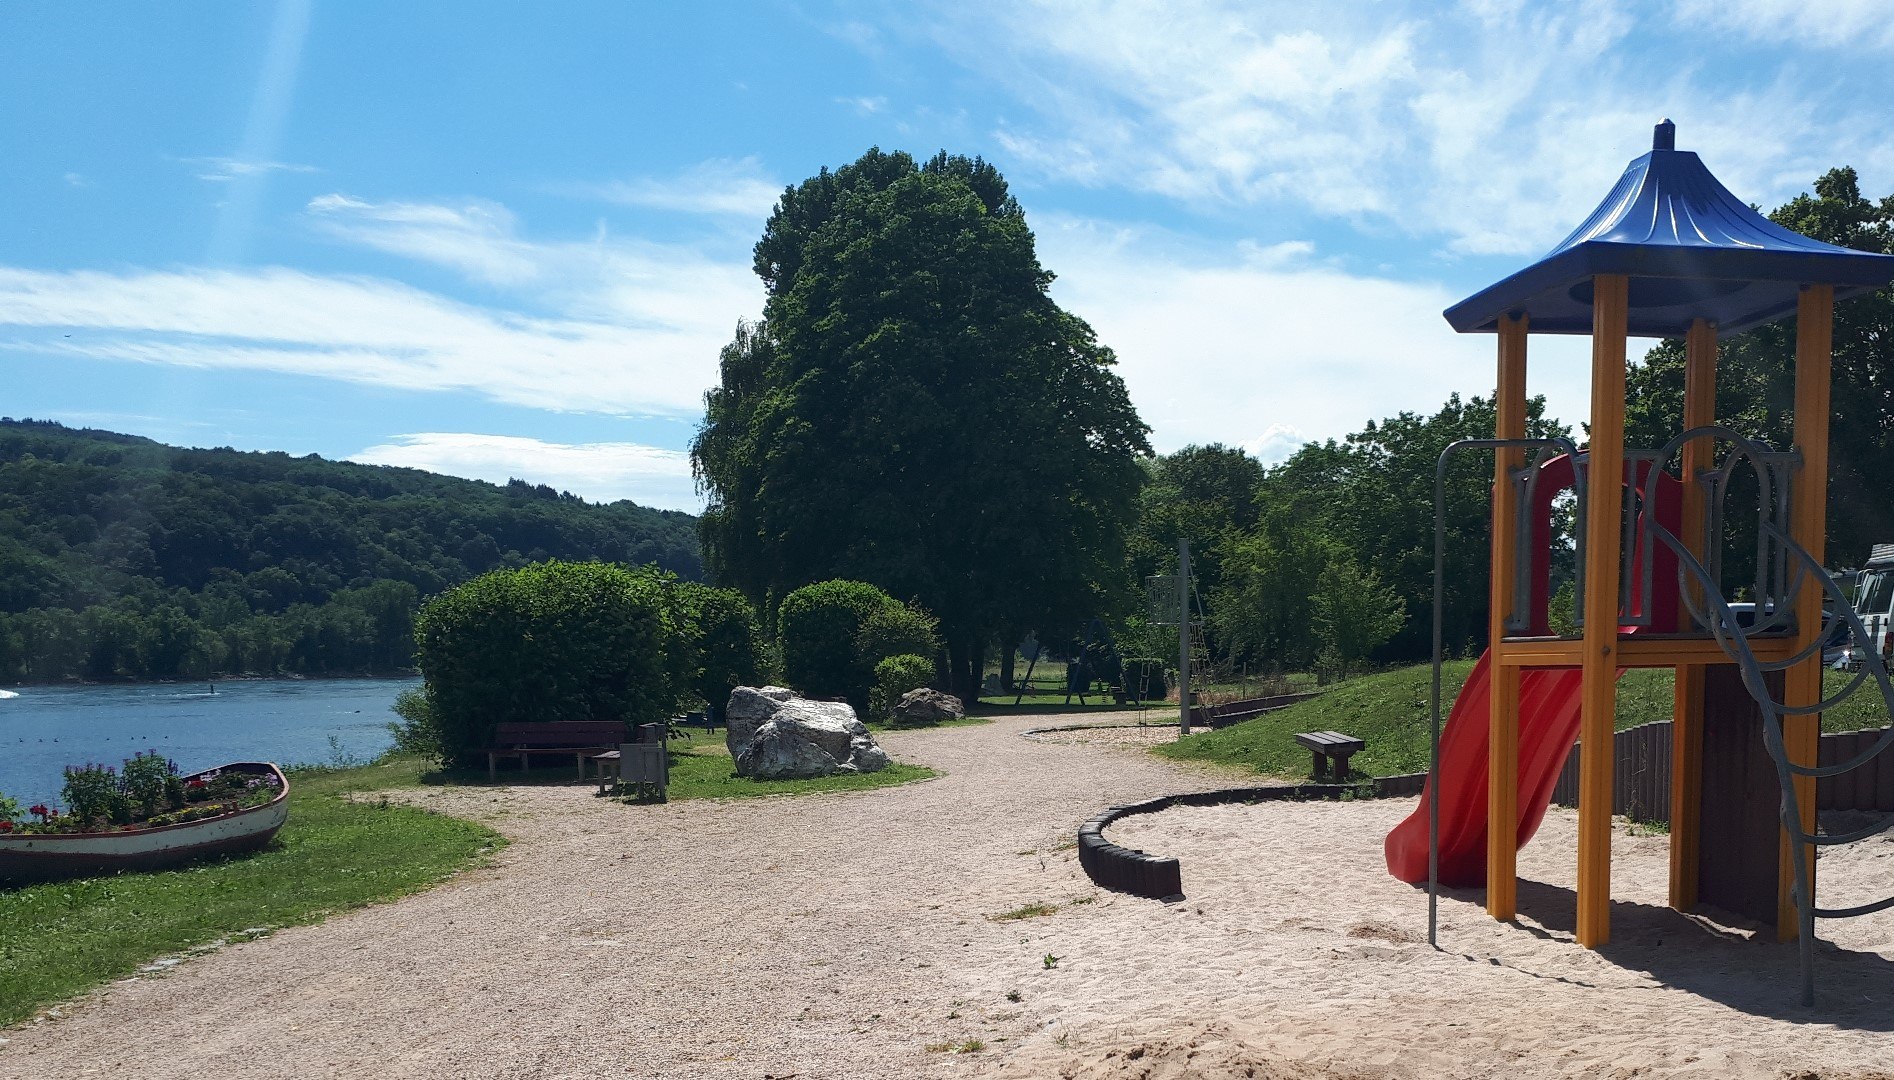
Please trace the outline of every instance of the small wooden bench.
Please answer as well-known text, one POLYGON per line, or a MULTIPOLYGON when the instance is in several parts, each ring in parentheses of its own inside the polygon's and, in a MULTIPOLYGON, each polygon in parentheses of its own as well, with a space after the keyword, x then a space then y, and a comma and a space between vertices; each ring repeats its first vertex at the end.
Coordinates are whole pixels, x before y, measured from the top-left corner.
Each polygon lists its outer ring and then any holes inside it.
POLYGON ((1365 749, 1364 740, 1333 731, 1298 733, 1294 734, 1295 741, 1312 752, 1314 778, 1319 781, 1328 779, 1330 762, 1334 767, 1334 781, 1339 782, 1346 779, 1348 772, 1348 760, 1350 756, 1365 749))
POLYGON ((517 759, 525 770, 530 764, 530 757, 537 755, 573 755, 580 780, 585 779, 586 763, 590 756, 616 747, 625 739, 626 725, 616 721, 558 721, 537 723, 505 723, 494 726, 488 747, 484 748, 488 760, 490 780, 497 780, 497 761, 503 758, 517 759))

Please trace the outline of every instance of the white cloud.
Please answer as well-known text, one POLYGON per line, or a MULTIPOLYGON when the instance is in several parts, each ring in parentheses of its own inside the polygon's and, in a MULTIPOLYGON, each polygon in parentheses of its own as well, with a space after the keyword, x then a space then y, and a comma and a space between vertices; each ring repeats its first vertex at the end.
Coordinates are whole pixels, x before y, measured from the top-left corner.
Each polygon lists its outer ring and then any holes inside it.
POLYGON ((681 213, 763 220, 771 211, 784 186, 767 178, 754 156, 741 159, 713 159, 698 164, 668 178, 647 177, 593 184, 561 185, 559 190, 630 206, 681 213))
POLYGON ((1828 48, 1894 48, 1894 0, 1824 0, 1820 4, 1801 0, 1675 0, 1676 21, 1695 32, 1739 35, 1777 47, 1792 43, 1828 48))
POLYGON ((457 206, 419 203, 373 203, 338 194, 327 194, 311 200, 305 208, 323 230, 339 238, 390 253, 443 265, 488 284, 513 285, 531 281, 540 272, 531 246, 516 238, 514 217, 503 205, 474 199, 457 206))
MULTIPOLYGON (((1440 312, 1459 297, 1442 285, 1360 275, 1313 259, 1258 261, 1236 244, 1218 248, 1190 247, 1167 235, 1042 214, 1037 223, 1042 260, 1061 275, 1052 290, 1065 307, 1088 320, 1119 357, 1121 373, 1161 452, 1210 441, 1243 446, 1268 461, 1279 461, 1303 442, 1347 435, 1371 419, 1436 408, 1452 393, 1490 395, 1494 380, 1494 338, 1453 334, 1440 312)), ((1588 354, 1583 339, 1534 338, 1530 393, 1548 395, 1548 410, 1573 422, 1584 417, 1588 399, 1588 354)))
POLYGON ((836 103, 848 106, 860 115, 865 116, 873 115, 885 111, 889 100, 884 96, 858 96, 856 97, 838 97, 834 99, 836 103))
POLYGON ((695 414, 704 387, 715 378, 716 351, 742 309, 736 309, 712 331, 708 325, 536 317, 467 305, 385 279, 319 276, 281 268, 241 271, 46 272, 0 267, 0 324, 28 331, 8 344, 46 353, 204 368, 253 369, 316 376, 399 389, 468 391, 508 404, 567 411, 680 416, 695 414))
POLYGON ((250 160, 227 157, 197 157, 180 159, 197 170, 194 175, 201 180, 223 183, 280 172, 299 173, 312 173, 320 171, 311 165, 265 160, 250 160))
POLYGON ((1667 114, 1680 124, 1680 145, 1698 150, 1732 188, 1759 202, 1787 196, 1836 163, 1876 161, 1894 132, 1889 114, 1875 105, 1893 87, 1885 73, 1859 88, 1797 75, 1793 59, 1707 71, 1687 54, 1659 64, 1643 53, 1648 36, 1675 33, 1669 18, 1634 14, 1620 3, 1539 7, 1485 0, 1448 5, 1412 0, 1346 5, 1261 5, 1233 0, 1040 1, 943 6, 929 32, 963 63, 1005 85, 1029 112, 1002 123, 994 136, 1022 165, 1069 181, 1149 192, 1212 211, 1279 203, 1364 226, 1444 239, 1450 250, 1471 253, 1535 254, 1558 240, 1608 189, 1623 162, 1648 148, 1649 127, 1667 114))
POLYGON ((561 444, 530 438, 472 433, 420 433, 395 436, 391 442, 365 448, 348 459, 363 463, 409 467, 500 484, 514 478, 571 492, 593 501, 608 502, 627 498, 645 506, 699 512, 703 503, 694 492, 688 455, 683 452, 624 442, 561 444))

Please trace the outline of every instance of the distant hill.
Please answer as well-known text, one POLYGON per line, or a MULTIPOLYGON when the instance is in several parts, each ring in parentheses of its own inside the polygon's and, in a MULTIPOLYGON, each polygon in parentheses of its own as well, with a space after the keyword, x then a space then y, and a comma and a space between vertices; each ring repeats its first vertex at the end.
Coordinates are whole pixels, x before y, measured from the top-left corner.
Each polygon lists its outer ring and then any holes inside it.
POLYGON ((625 503, 599 504, 518 479, 503 487, 410 469, 265 453, 178 448, 130 435, 30 420, 0 419, 0 682, 73 678, 196 678, 218 673, 339 673, 393 670, 410 664, 411 614, 422 599, 487 570, 552 558, 652 563, 692 580, 702 576, 695 516, 625 503))

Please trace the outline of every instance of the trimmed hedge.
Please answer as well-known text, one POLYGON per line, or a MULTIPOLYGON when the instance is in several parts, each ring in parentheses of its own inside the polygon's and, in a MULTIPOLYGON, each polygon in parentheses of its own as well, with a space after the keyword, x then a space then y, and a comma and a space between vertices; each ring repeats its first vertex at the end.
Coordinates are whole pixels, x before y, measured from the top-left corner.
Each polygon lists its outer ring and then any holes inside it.
POLYGON ((474 764, 472 751, 485 745, 492 727, 500 723, 615 720, 630 725, 668 720, 688 697, 695 660, 671 576, 658 570, 593 563, 548 562, 483 575, 431 599, 417 615, 417 657, 426 681, 427 709, 414 711, 424 725, 412 738, 446 766, 474 764))

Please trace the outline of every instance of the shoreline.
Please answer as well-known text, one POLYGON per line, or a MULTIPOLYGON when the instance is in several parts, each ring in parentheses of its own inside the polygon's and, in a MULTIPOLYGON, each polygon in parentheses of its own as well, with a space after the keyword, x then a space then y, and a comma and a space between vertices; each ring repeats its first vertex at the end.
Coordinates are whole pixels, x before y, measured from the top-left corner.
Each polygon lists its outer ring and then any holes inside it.
POLYGON ((28 681, 0 684, 0 688, 13 689, 34 688, 91 687, 185 686, 236 682, 378 680, 421 679, 421 673, 416 669, 399 669, 392 671, 310 674, 292 673, 269 674, 255 673, 224 674, 194 679, 94 679, 72 678, 50 681, 28 681))

